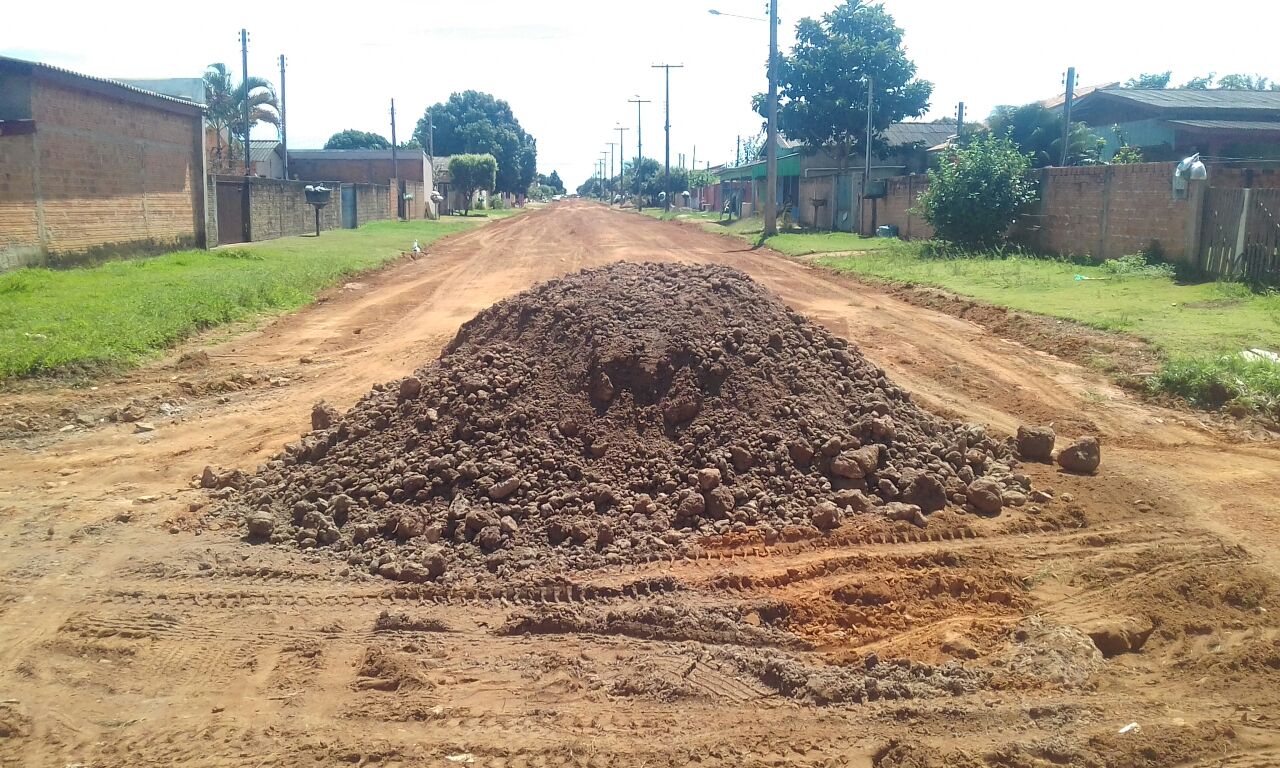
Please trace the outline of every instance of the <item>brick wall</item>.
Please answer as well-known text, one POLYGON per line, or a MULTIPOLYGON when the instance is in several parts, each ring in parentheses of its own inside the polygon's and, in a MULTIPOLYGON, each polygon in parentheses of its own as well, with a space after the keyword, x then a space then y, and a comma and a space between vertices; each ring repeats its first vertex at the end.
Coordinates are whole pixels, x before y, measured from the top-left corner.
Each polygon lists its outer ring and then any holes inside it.
MULTIPOLYGON (((886 196, 876 201, 874 211, 874 219, 877 226, 886 225, 893 225, 898 227, 900 237, 907 239, 927 239, 933 237, 933 230, 923 219, 911 212, 918 202, 919 195, 929 186, 927 176, 922 174, 913 174, 886 179, 886 196)), ((872 205, 869 200, 864 207, 864 231, 869 231, 872 219, 872 205)))
MULTIPOLYGON (((250 241, 258 241, 311 233, 315 232, 315 208, 306 201, 305 190, 308 182, 300 182, 250 177, 248 181, 250 185, 250 241)), ((330 203, 320 210, 320 230, 335 229, 340 226, 341 196, 338 183, 325 184, 333 189, 330 203)))
POLYGON ((69 265, 117 255, 130 255, 198 245, 203 241, 205 213, 200 117, 117 98, 61 80, 50 80, 38 74, 31 76, 31 112, 36 131, 29 135, 0 137, 0 239, 0 269, 28 264, 69 265))
POLYGON ((342 185, 351 186, 355 188, 356 222, 357 226, 373 221, 384 220, 394 218, 394 199, 389 185, 362 184, 342 185))
POLYGON ((0 136, 0 271, 40 262, 42 253, 35 190, 35 136, 21 135, 0 136))
MULTIPOLYGON (((1145 163, 1141 164, 1043 169, 1040 173, 1040 201, 1021 216, 1011 232, 1012 241, 1036 252, 1063 255, 1089 255, 1099 258, 1113 258, 1143 250, 1156 242, 1169 260, 1195 261, 1197 245, 1188 243, 1195 214, 1192 201, 1174 199, 1171 184, 1175 163, 1145 163)), ((908 215, 907 195, 917 198, 927 186, 926 176, 892 178, 888 183, 888 197, 879 203, 878 224, 897 224, 903 237, 918 239, 933 235, 919 218, 908 215)), ((1210 166, 1210 183, 1215 187, 1280 187, 1280 170, 1268 168, 1230 168, 1210 166)))
MULTIPOLYGON (((368 183, 385 184, 387 180, 395 177, 395 166, 389 158, 364 160, 335 158, 311 158, 290 152, 289 163, 290 175, 301 180, 332 180, 347 183, 368 183)), ((425 157, 419 152, 407 150, 398 160, 401 178, 422 182, 425 174, 425 157)))

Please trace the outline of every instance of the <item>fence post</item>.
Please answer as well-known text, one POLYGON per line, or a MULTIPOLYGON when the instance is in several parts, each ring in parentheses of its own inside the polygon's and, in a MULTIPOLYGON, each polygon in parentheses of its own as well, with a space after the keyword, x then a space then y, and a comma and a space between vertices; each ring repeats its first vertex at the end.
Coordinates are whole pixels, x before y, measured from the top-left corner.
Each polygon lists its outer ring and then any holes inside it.
POLYGON ((1186 228, 1185 254, 1182 260, 1190 266, 1203 268, 1205 260, 1203 241, 1203 232, 1208 194, 1208 182, 1204 180, 1189 181, 1187 201, 1188 205, 1186 228))
POLYGON ((1236 277, 1243 271, 1244 263, 1244 255, 1248 220, 1251 204, 1251 195, 1252 189, 1246 187, 1243 191, 1243 200, 1237 233, 1237 238, 1233 256, 1233 262, 1232 277, 1236 277))

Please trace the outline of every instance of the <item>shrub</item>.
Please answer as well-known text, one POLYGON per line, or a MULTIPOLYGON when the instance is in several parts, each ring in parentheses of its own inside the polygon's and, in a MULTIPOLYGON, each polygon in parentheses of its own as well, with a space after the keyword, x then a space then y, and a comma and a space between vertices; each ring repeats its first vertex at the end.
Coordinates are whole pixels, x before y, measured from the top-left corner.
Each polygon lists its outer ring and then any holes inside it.
POLYGON ((1028 176, 1030 162, 1009 138, 980 133, 964 147, 949 150, 940 160, 937 168, 929 171, 929 186, 919 199, 918 212, 934 229, 936 238, 968 248, 989 249, 999 245, 1020 209, 1034 199, 1034 187, 1028 176))
POLYGON ((1114 259, 1104 261, 1100 266, 1101 270, 1110 274, 1118 276, 1153 277, 1175 278, 1177 271, 1175 265, 1161 261, 1148 253, 1139 253, 1127 255, 1114 259))

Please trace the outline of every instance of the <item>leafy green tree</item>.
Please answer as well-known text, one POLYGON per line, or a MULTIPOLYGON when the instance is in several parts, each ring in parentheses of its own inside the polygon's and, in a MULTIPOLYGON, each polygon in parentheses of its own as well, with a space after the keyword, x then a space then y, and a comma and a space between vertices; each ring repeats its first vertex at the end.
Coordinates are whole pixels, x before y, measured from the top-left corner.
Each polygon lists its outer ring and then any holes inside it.
MULTIPOLYGON (((1050 110, 1037 102, 1021 106, 997 106, 988 119, 989 131, 996 136, 1007 136, 1016 144, 1021 152, 1029 156, 1034 167, 1045 167, 1058 164, 1062 158, 1062 132, 1063 118, 1060 111, 1050 110)), ((1069 139, 1068 165, 1095 162, 1097 156, 1098 138, 1081 123, 1072 123, 1069 139)))
POLYGON ((934 229, 936 239, 969 248, 984 249, 999 245, 1020 209, 1034 199, 1034 187, 1028 176, 1030 161, 1010 138, 996 134, 977 134, 963 147, 946 150, 935 169, 929 171, 929 186, 919 198, 918 208, 922 216, 934 229))
POLYGON ((577 187, 576 192, 580 197, 599 197, 603 195, 604 184, 598 176, 593 176, 577 187))
POLYGON ((423 147, 416 138, 410 138, 409 140, 402 142, 398 145, 398 149, 411 150, 423 150, 423 147))
POLYGON ((1168 71, 1153 73, 1144 73, 1137 76, 1126 81, 1122 87, 1134 89, 1168 89, 1172 74, 1172 70, 1168 71))
POLYGON ((477 191, 493 192, 495 188, 497 169, 497 162, 491 154, 456 154, 450 158, 449 167, 452 183, 462 194, 464 201, 464 215, 468 215, 471 208, 473 197, 477 191))
POLYGON ((428 146, 428 126, 434 128, 434 150, 438 155, 472 154, 481 153, 493 155, 497 163, 496 191, 514 194, 524 193, 536 175, 536 141, 519 125, 508 103, 489 94, 469 90, 452 94, 446 102, 431 105, 418 123, 413 137, 423 146, 428 146))
MULTIPOLYGON (((893 123, 926 113, 933 84, 916 78, 916 67, 903 50, 903 32, 883 7, 858 0, 847 0, 819 19, 803 18, 796 25, 797 41, 790 54, 779 57, 779 127, 784 134, 813 148, 824 147, 834 151, 840 170, 847 168, 850 155, 861 149, 866 133, 868 78, 873 91, 872 128, 876 138, 893 123)), ((763 116, 765 106, 763 97, 756 96, 757 109, 763 116)))
POLYGON ((557 171, 553 170, 544 183, 553 190, 553 194, 557 194, 561 195, 565 194, 566 190, 563 182, 559 176, 557 171))
POLYGON ((1229 74, 1217 79, 1217 85, 1218 89, 1233 90, 1250 90, 1254 91, 1275 90, 1280 90, 1280 83, 1272 83, 1269 78, 1261 75, 1229 74))
MULTIPOLYGON (((253 77, 234 85, 230 72, 224 63, 215 63, 208 66, 204 75, 205 102, 207 107, 206 119, 216 133, 216 159, 222 160, 222 132, 226 131, 228 135, 240 137, 242 152, 248 140, 248 132, 260 121, 279 127, 279 106, 272 84, 263 78, 253 77), (246 127, 244 119, 244 107, 247 100, 249 109, 249 121, 246 127)), ((235 159, 234 144, 229 144, 227 160, 235 159)))
POLYGON ((696 170, 688 171, 688 188, 693 189, 711 186, 718 183, 719 179, 715 174, 708 170, 696 170))
POLYGON ((1131 164, 1143 162, 1143 156, 1140 148, 1126 145, 1120 147, 1110 161, 1111 164, 1131 164))
POLYGON ((346 129, 331 136, 324 145, 324 149, 337 150, 364 149, 390 149, 391 145, 386 138, 376 133, 362 131, 354 129, 346 129))
POLYGON ((1179 87, 1184 89, 1199 90, 1205 90, 1211 87, 1215 77, 1215 73, 1209 73, 1208 75, 1199 77, 1192 78, 1179 87))

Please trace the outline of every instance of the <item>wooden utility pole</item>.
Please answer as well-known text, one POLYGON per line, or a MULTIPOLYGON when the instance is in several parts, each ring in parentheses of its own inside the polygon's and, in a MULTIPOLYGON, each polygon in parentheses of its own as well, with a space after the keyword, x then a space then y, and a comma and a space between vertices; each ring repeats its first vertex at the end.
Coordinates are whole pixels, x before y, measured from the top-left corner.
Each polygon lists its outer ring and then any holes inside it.
POLYGON ((762 239, 776 234, 777 204, 777 155, 778 131, 777 32, 778 23, 777 10, 777 0, 769 0, 769 43, 767 113, 766 183, 762 239))
POLYGON ((1064 119, 1061 162, 1062 167, 1068 165, 1070 145, 1071 113, 1073 104, 1076 73, 1075 67, 1069 67, 1066 74, 1065 83, 1064 119))
POLYGON ((398 219, 402 218, 403 195, 400 189, 400 180, 398 164, 396 122, 395 105, 393 97, 390 102, 391 138, 391 154, 393 166, 394 179, 393 194, 397 196, 396 206, 398 219))
POLYGON ((249 77, 247 67, 247 47, 248 35, 247 30, 242 28, 240 32, 240 39, 242 51, 242 83, 245 92, 242 104, 244 166, 244 176, 250 176, 250 143, 249 135, 250 131, 249 118, 250 113, 248 87, 249 77))

